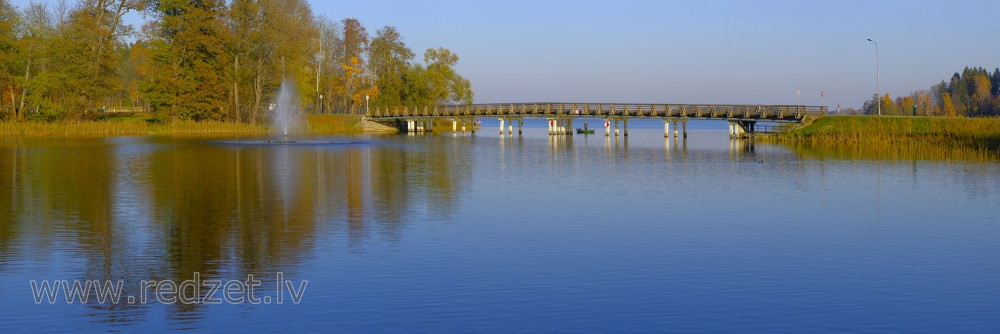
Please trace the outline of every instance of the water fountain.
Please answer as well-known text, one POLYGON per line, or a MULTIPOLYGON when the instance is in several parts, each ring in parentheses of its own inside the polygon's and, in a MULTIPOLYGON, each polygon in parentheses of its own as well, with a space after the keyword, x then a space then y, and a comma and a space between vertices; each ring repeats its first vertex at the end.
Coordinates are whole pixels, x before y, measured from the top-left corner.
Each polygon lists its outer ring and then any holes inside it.
POLYGON ((273 125, 276 131, 281 132, 282 138, 278 143, 294 143, 294 141, 289 141, 288 136, 290 131, 297 130, 301 122, 299 108, 296 99, 296 93, 292 83, 286 79, 282 81, 271 116, 273 125))
POLYGON ((216 144, 233 145, 251 145, 314 146, 352 145, 363 143, 358 141, 306 140, 295 140, 289 139, 289 135, 294 135, 303 129, 302 125, 304 120, 299 103, 298 96, 292 81, 286 78, 282 82, 277 93, 275 101, 268 107, 274 134, 282 136, 278 139, 220 141, 216 144))

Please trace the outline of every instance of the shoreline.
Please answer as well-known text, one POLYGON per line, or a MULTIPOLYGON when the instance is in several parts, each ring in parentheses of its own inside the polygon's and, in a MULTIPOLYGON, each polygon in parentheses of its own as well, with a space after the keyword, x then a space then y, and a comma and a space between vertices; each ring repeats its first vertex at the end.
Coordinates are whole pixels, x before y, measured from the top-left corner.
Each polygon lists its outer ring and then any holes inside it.
MULTIPOLYGON (((276 132, 267 124, 255 124, 215 121, 175 121, 162 123, 154 122, 151 117, 131 115, 116 116, 100 120, 85 120, 73 122, 0 122, 0 136, 6 137, 89 136, 200 135, 239 135, 266 136, 276 132)), ((305 115, 305 123, 302 133, 308 135, 375 133, 396 133, 396 129, 364 120, 359 115, 305 115)))
POLYGON ((782 133, 762 135, 760 139, 765 142, 786 143, 808 143, 819 144, 842 143, 870 144, 909 143, 944 144, 993 151, 1000 151, 1000 118, 966 118, 886 116, 820 116, 807 118, 804 122, 782 133))

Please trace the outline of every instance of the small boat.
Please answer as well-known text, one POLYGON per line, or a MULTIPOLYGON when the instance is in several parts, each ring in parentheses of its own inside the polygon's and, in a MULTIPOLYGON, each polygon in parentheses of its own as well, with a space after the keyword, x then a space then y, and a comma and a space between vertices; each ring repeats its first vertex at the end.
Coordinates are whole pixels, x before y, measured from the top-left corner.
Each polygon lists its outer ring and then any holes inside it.
POLYGON ((577 134, 594 134, 596 130, 592 129, 577 128, 576 131, 577 134))

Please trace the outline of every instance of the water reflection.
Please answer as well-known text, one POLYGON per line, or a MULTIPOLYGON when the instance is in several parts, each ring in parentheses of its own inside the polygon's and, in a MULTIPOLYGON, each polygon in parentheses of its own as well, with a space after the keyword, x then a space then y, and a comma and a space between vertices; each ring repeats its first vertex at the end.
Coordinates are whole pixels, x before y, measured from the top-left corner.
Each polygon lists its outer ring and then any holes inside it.
MULTIPOLYGON (((940 255, 926 243, 945 250, 978 245, 990 251, 995 229, 982 222, 993 219, 1000 186, 996 163, 950 163, 968 154, 912 147, 786 146, 726 138, 725 132, 692 132, 691 138, 663 138, 659 130, 639 130, 627 136, 566 136, 408 135, 352 140, 350 145, 266 146, 213 144, 211 140, 166 138, 2 139, 0 144, 0 267, 2 292, 23 290, 23 281, 44 273, 46 279, 185 280, 197 272, 204 278, 238 279, 250 273, 266 280, 272 272, 326 279, 324 287, 310 285, 320 302, 294 309, 215 308, 199 305, 61 305, 44 308, 71 320, 88 319, 112 326, 165 320, 171 329, 205 329, 207 323, 225 326, 270 312, 298 312, 306 330, 347 323, 361 329, 391 317, 399 324, 482 320, 554 319, 569 332, 580 319, 594 319, 597 330, 634 322, 652 329, 672 311, 676 320, 710 313, 709 303, 687 303, 685 299, 727 300, 737 306, 721 321, 754 321, 741 315, 760 308, 759 300, 777 298, 769 307, 794 315, 801 310, 778 307, 807 301, 841 310, 845 293, 856 300, 885 299, 918 289, 894 290, 899 276, 862 270, 927 268, 910 276, 980 273, 981 264, 941 270, 917 262, 940 255), (650 314, 650 318, 613 318, 591 306, 594 300, 608 301, 629 314, 650 314), (815 287, 808 285, 823 280, 854 283, 861 288, 815 287), (893 252, 870 256, 858 248, 882 251, 883 233, 893 252), (871 275, 891 287, 863 285, 871 275), (980 243, 938 237, 944 232, 980 243), (970 222, 937 223, 964 216, 970 222)), ((0 313, 42 321, 43 315, 18 310, 30 301, 1 293, 0 313)), ((818 310, 802 317, 826 315, 818 310)))
MULTIPOLYGON (((158 138, 36 139, 5 139, 0 149, 0 247, 0 271, 43 267, 48 279, 125 280, 130 291, 139 291, 140 280, 187 280, 198 272, 202 278, 235 279, 251 274, 265 279, 279 270, 289 277, 300 271, 301 262, 315 256, 317 234, 343 235, 348 242, 362 248, 365 240, 375 235, 387 240, 397 239, 408 215, 431 215, 447 221, 457 205, 457 191, 469 181, 470 169, 459 155, 469 148, 443 145, 435 138, 421 138, 413 143, 295 146, 248 146, 208 144, 206 140, 158 138), (68 258, 83 262, 69 261, 64 268, 53 270, 46 262, 62 263, 68 258)), ((117 323, 142 320, 134 312, 146 312, 144 307, 122 305, 88 305, 97 321, 117 323)), ((167 305, 169 319, 179 328, 201 319, 200 304, 167 305)))
POLYGON ((806 159, 850 159, 906 161, 911 160, 946 161, 979 161, 983 162, 1000 160, 1000 152, 954 145, 914 142, 906 142, 904 143, 866 143, 862 144, 854 143, 803 143, 786 145, 793 148, 797 154, 806 159))

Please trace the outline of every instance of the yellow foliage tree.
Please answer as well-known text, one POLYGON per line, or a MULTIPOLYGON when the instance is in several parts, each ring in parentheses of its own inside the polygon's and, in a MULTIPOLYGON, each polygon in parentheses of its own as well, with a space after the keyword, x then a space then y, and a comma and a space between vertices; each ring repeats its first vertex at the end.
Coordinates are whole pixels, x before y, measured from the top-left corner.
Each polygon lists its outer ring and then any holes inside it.
POLYGON ((367 73, 363 65, 357 57, 351 57, 349 64, 341 64, 344 74, 345 84, 340 87, 340 93, 348 96, 351 102, 351 108, 352 112, 358 106, 363 106, 366 96, 370 99, 374 99, 378 94, 378 89, 373 80, 367 73))
POLYGON ((913 97, 909 96, 901 98, 898 104, 900 109, 900 112, 904 115, 910 115, 912 112, 912 108, 915 104, 913 97))
POLYGON ((949 93, 944 93, 942 96, 942 112, 943 116, 949 117, 953 117, 957 116, 956 110, 951 97, 949 93))

